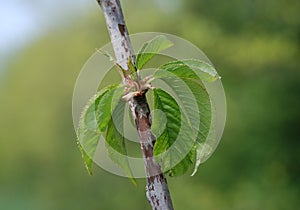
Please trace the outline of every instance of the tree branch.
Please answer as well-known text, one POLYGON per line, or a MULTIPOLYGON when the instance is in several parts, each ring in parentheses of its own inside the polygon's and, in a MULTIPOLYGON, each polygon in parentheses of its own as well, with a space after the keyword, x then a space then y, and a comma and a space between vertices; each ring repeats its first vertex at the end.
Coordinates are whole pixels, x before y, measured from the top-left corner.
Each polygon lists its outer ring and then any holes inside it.
MULTIPOLYGON (((153 149, 156 139, 151 130, 151 117, 146 95, 147 90, 141 92, 136 96, 132 98, 128 101, 138 134, 141 146, 146 174, 147 178, 146 193, 147 198, 153 210, 173 210, 173 207, 166 179, 161 169, 160 165, 155 162, 153 158, 153 149)), ((123 69, 128 70, 127 61, 129 57, 135 66, 135 57, 126 26, 123 15, 121 6, 119 0, 97 0, 103 12, 115 54, 118 63, 123 69)), ((128 72, 125 76, 126 78, 129 74, 129 70, 128 72)))
POLYGON ((128 33, 124 19, 122 9, 119 1, 105 0, 97 0, 97 1, 101 8, 104 14, 105 19, 109 34, 110 34, 111 42, 115 53, 116 59, 119 65, 124 69, 128 69, 127 63, 127 59, 130 57, 132 62, 135 64, 135 58, 133 50, 128 33))

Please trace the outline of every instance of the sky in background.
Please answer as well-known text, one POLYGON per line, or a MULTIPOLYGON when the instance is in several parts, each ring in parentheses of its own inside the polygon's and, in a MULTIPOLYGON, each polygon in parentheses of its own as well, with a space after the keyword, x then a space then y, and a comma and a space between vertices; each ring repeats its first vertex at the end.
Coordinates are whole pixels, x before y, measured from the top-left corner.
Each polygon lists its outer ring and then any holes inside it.
POLYGON ((0 0, 0 73, 2 72, 9 57, 14 54, 23 47, 27 46, 29 44, 34 40, 38 38, 52 28, 61 26, 68 21, 68 17, 83 14, 96 3, 89 0, 78 0, 70 2, 70 0, 12 0, 8 1, 0 0))
MULTIPOLYGON (((54 28, 61 27, 65 24, 67 24, 71 17, 79 17, 94 9, 95 5, 97 4, 95 0, 78 0, 74 1, 68 0, 12 0, 8 1, 0 0, 0 76, 1 76, 9 59, 19 51, 49 31, 54 28)), ((165 1, 155 0, 154 3, 158 8, 165 12, 175 12, 181 5, 181 0, 163 0, 165 1), (173 5, 167 7, 165 5, 173 5), (169 8, 167 10, 163 8, 169 8)))
MULTIPOLYGON (((5 64, 5 60, 16 51, 25 46, 45 33, 52 28, 61 26, 67 23, 70 17, 83 15, 92 10, 95 5, 97 4, 95 0, 78 0, 74 1, 68 0, 9 0, 11 1, 0 0, 0 72, 3 68, 3 64, 5 64)), ((181 0, 154 0, 154 2, 158 8, 166 12, 175 12, 181 5, 181 0), (168 8, 168 10, 164 9, 168 8)))

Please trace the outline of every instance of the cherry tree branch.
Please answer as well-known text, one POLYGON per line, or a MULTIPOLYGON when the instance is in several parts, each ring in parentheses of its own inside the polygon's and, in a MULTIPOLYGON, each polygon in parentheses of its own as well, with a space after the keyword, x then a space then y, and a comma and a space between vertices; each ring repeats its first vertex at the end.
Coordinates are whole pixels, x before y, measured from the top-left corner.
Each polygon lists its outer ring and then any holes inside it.
MULTIPOLYGON (((144 165, 147 177, 146 194, 148 200, 153 210, 173 210, 173 206, 165 176, 162 171, 160 165, 155 162, 153 158, 153 150, 156 139, 151 130, 151 118, 149 106, 146 97, 147 90, 144 90, 132 98, 128 102, 136 127, 139 138, 144 161, 144 165)), ((117 62, 120 66, 128 72, 125 76, 123 82, 126 83, 126 79, 129 73, 127 62, 129 57, 135 66, 135 55, 132 47, 119 0, 97 0, 98 3, 103 11, 109 33, 115 54, 117 62)))

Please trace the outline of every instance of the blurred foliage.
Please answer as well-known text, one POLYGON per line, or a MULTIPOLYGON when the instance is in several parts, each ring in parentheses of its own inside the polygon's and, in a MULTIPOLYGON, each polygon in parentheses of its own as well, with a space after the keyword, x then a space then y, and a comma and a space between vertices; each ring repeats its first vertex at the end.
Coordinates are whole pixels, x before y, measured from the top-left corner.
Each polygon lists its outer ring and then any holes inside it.
MULTIPOLYGON (((166 12, 168 8, 159 10, 151 1, 122 1, 128 27, 131 33, 146 31, 158 31, 170 33, 186 38, 198 46, 209 56, 222 77, 223 84, 227 95, 228 111, 227 125, 221 142, 215 154, 201 167, 195 177, 187 176, 168 180, 176 209, 200 209, 223 210, 242 209, 249 210, 258 209, 275 210, 299 208, 300 186, 299 130, 300 124, 300 94, 299 48, 300 42, 300 3, 295 0, 277 0, 273 1, 243 0, 218 1, 198 0, 182 1, 178 11, 166 12)), ((0 209, 12 210, 41 209, 47 210, 118 209, 150 209, 144 194, 144 180, 140 180, 137 188, 124 178, 118 177, 98 168, 93 177, 88 177, 75 142, 75 134, 72 123, 71 106, 72 93, 76 78, 82 66, 95 49, 109 41, 103 18, 95 1, 95 8, 85 20, 74 19, 69 27, 60 28, 48 34, 12 58, 0 85, 0 209)))

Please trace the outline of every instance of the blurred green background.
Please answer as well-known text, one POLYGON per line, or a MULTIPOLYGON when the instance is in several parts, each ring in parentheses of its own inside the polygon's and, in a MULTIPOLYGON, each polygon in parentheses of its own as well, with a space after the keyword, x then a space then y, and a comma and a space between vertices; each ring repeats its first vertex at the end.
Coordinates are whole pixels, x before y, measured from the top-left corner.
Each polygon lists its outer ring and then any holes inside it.
MULTIPOLYGON (((226 1, 208 0, 138 0, 123 0, 122 3, 127 24, 130 33, 149 31, 165 32, 180 36, 194 43, 206 53, 221 75, 227 98, 228 112, 226 128, 220 144, 213 156, 201 167, 195 177, 186 176, 168 179, 175 209, 200 210, 249 210, 258 209, 273 210, 300 209, 300 140, 299 136, 300 122, 300 3, 296 0, 230 0, 226 1)), ((136 209, 150 209, 145 197, 145 180, 141 179, 138 187, 134 187, 129 180, 116 176, 98 168, 91 178, 87 173, 75 142, 76 138, 72 123, 71 103, 74 84, 81 68, 90 55, 109 40, 103 16, 96 2, 92 0, 64 1, 15 0, 0 3, 1 44, 0 99, 0 210, 29 210, 136 209)))

